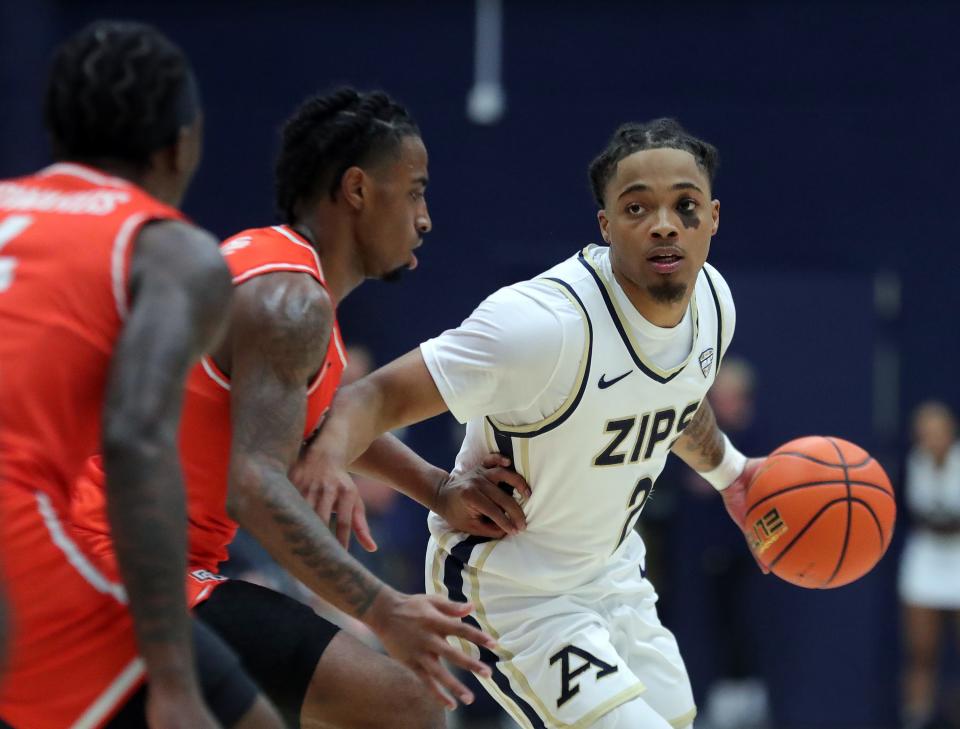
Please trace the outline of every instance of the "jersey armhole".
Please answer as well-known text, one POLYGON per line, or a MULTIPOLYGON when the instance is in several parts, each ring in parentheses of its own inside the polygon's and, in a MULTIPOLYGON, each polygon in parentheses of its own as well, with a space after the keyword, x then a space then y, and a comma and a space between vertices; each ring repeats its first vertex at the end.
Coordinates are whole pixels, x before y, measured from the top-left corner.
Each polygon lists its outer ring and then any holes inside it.
POLYGON ((145 225, 149 222, 163 219, 144 213, 135 213, 123 221, 112 245, 111 262, 111 275, 113 294, 117 312, 121 321, 125 321, 129 313, 130 301, 129 280, 133 254, 133 247, 132 243, 145 225))
POLYGON ((486 419, 496 432, 513 437, 530 438, 552 430, 564 422, 574 411, 582 398, 589 376, 592 354, 593 328, 589 315, 581 299, 567 282, 547 276, 541 280, 555 287, 563 293, 580 313, 584 331, 584 347, 578 371, 566 400, 549 416, 533 423, 520 426, 512 426, 501 422, 489 414, 486 419))

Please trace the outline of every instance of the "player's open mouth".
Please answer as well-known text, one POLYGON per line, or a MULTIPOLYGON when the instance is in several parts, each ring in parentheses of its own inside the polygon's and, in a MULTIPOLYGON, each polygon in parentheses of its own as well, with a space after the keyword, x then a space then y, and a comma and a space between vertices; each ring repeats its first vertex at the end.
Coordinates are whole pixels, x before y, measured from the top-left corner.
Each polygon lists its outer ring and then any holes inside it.
POLYGON ((677 271, 683 261, 683 256, 675 253, 664 253, 652 256, 647 259, 655 271, 659 273, 671 273, 677 271))

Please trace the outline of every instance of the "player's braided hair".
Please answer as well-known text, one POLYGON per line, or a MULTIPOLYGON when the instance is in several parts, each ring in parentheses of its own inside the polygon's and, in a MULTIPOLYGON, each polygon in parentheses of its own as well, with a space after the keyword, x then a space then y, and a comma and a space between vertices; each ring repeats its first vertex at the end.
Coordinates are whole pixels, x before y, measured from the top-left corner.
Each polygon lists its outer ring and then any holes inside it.
POLYGON ((693 155, 698 165, 706 174, 712 186, 719 161, 719 154, 714 146, 688 133, 674 118, 660 118, 643 123, 627 123, 620 126, 615 132, 604 151, 592 161, 589 167, 589 178, 594 197, 599 207, 604 207, 604 193, 607 185, 615 173, 619 161, 638 151, 651 149, 668 148, 683 150, 693 155))
POLYGON ((51 136, 56 158, 81 161, 106 158, 144 164, 152 152, 174 143, 180 128, 191 123, 200 109, 190 65, 181 50, 155 28, 139 23, 104 20, 92 23, 61 45, 54 56, 46 93, 44 115, 51 136))
POLYGON ((302 201, 323 192, 335 198, 343 175, 350 166, 369 164, 378 161, 384 154, 396 152, 404 137, 420 135, 418 127, 405 108, 382 92, 359 92, 351 88, 342 88, 326 95, 309 98, 299 106, 283 127, 281 147, 276 166, 276 204, 278 213, 285 222, 294 223, 298 206, 302 201))

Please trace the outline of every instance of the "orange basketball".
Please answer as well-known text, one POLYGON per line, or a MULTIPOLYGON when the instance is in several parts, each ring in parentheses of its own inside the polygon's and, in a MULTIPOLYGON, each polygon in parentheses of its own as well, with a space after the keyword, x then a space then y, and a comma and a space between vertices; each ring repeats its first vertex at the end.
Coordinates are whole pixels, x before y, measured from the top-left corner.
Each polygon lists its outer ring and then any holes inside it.
POLYGON ((810 436, 787 442, 770 455, 748 487, 745 525, 746 535, 757 558, 779 577, 801 587, 824 589, 837 587, 857 580, 873 568, 889 546, 893 532, 896 513, 894 493, 885 471, 868 453, 853 443, 834 437, 810 436))

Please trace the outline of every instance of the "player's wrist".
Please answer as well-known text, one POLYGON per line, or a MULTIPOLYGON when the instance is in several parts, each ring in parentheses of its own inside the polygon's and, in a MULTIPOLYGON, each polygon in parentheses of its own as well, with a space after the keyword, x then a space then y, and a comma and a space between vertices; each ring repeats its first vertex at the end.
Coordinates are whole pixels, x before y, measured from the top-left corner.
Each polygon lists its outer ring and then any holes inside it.
POLYGON ((700 472, 700 476, 713 486, 718 491, 723 491, 736 481, 743 472, 748 460, 746 456, 733 446, 726 434, 722 434, 724 442, 724 450, 720 464, 709 471, 700 472))
POLYGON ((366 625, 373 632, 380 637, 387 628, 403 596, 400 592, 386 584, 382 583, 368 610, 359 617, 360 621, 366 625))

